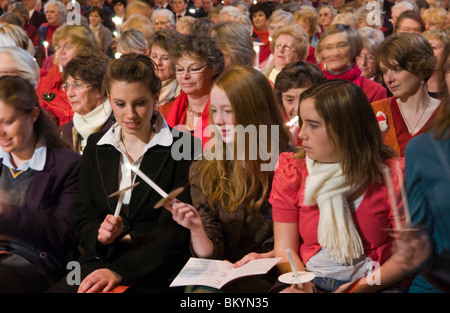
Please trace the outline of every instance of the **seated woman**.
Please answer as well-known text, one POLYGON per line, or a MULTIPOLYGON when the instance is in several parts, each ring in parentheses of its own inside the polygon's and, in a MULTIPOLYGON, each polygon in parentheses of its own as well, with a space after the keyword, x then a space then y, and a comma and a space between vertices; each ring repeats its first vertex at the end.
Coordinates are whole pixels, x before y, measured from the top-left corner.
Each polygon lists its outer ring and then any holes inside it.
POLYGON ((37 92, 41 106, 51 115, 59 127, 71 121, 73 117, 73 112, 66 94, 62 88, 63 81, 61 75, 63 69, 71 59, 79 55, 100 55, 102 54, 94 34, 87 25, 72 25, 64 24, 55 31, 52 43, 55 49, 55 64, 45 75, 41 77, 37 86, 37 92))
POLYGON ((182 35, 176 31, 171 29, 157 31, 153 37, 149 41, 148 45, 150 53, 150 58, 154 61, 157 66, 157 73, 162 82, 162 87, 158 101, 158 108, 173 100, 180 94, 181 90, 176 78, 170 58, 170 56, 177 47, 178 43, 183 40, 182 35))
POLYGON ((428 41, 421 35, 409 33, 391 35, 380 46, 377 56, 377 70, 382 73, 383 79, 393 96, 380 101, 373 102, 372 106, 375 113, 379 118, 384 142, 393 148, 400 156, 404 156, 406 146, 413 137, 424 132, 430 124, 438 115, 440 100, 430 97, 427 91, 426 83, 434 71, 436 64, 436 58, 428 41))
POLYGON ((210 93, 213 79, 221 73, 224 67, 224 57, 215 40, 209 36, 201 35, 187 35, 179 44, 177 48, 171 56, 171 61, 175 68, 175 73, 177 81, 181 88, 181 93, 176 99, 168 103, 159 109, 169 125, 185 131, 193 133, 194 137, 201 138, 204 145, 208 139, 203 133, 204 128, 209 124, 209 109, 210 93))
POLYGON ((0 292, 29 293, 43 292, 53 283, 64 276, 67 263, 78 256, 77 244, 74 234, 75 199, 78 188, 78 180, 80 156, 69 149, 61 139, 57 128, 39 104, 34 86, 20 76, 0 76, 0 122, 1 134, 0 159, 1 164, 0 175, 0 292))
POLYGON ((342 24, 332 24, 321 35, 316 51, 316 56, 320 67, 324 73, 327 79, 342 79, 350 81, 356 84, 363 90, 370 102, 376 101, 387 97, 386 89, 381 85, 365 77, 361 77, 361 72, 356 63, 356 59, 363 48, 363 43, 356 29, 351 26, 342 24))
MULTIPOLYGON (((330 80, 315 85, 301 95, 299 108, 301 149, 298 154, 282 153, 274 176, 270 198, 273 210, 275 249, 275 256, 284 258, 278 265, 281 272, 291 271, 286 255, 286 247, 293 251, 297 269, 315 273, 314 281, 303 284, 303 289, 294 286, 286 288, 287 292, 311 292, 315 289, 321 292, 345 291, 350 281, 358 281, 353 292, 372 292, 407 286, 407 282, 403 282, 403 272, 398 270, 395 259, 391 259, 393 239, 385 229, 393 228, 395 213, 387 201, 389 191, 383 181, 383 169, 388 168, 393 172, 400 160, 392 158, 396 153, 383 143, 377 121, 361 88, 346 80, 330 80), (367 270, 374 266, 379 269, 367 275, 367 270), (377 284, 372 283, 376 276, 377 284)), ((400 193, 399 180, 394 176, 392 183, 395 195, 400 193)))
POLYGON ((100 131, 106 131, 114 124, 114 120, 112 110, 108 100, 102 91, 101 86, 108 65, 110 61, 109 57, 89 56, 79 56, 68 62, 62 73, 63 86, 74 113, 73 120, 62 126, 62 135, 71 145, 74 151, 81 154, 85 147, 89 136, 93 133, 100 131))
MULTIPOLYGON (((274 222, 275 256, 284 258, 278 264, 280 272, 291 272, 285 248, 292 250, 297 270, 306 270, 315 274, 314 281, 303 283, 301 290, 295 285, 286 288, 286 292, 311 292, 315 289, 320 292, 333 292, 343 285, 338 291, 344 291, 348 286, 347 282, 359 280, 353 292, 373 292, 399 286, 404 287, 403 276, 396 269, 396 263, 391 259, 393 239, 387 230, 395 225, 394 213, 388 201, 388 191, 383 180, 383 169, 388 168, 394 172, 399 160, 392 158, 396 153, 383 143, 377 120, 363 91, 353 83, 343 80, 328 80, 315 85, 301 94, 299 107, 300 129, 299 137, 302 141, 302 147, 298 154, 282 152, 274 176, 270 198, 274 222), (367 271, 380 266, 368 276, 367 271)), ((399 196, 400 188, 398 179, 392 174, 394 194, 399 196)))
POLYGON ((299 130, 297 121, 295 121, 298 116, 298 107, 300 96, 304 91, 318 83, 326 80, 325 76, 317 66, 304 61, 298 61, 286 65, 278 75, 275 82, 274 91, 276 99, 283 113, 286 123, 290 130, 297 144, 301 143, 298 137, 299 130))
POLYGON ((270 44, 271 50, 273 54, 273 64, 265 68, 262 72, 274 83, 279 72, 288 64, 293 62, 306 60, 309 49, 309 41, 305 32, 302 27, 296 24, 292 24, 276 29, 273 34, 272 40, 270 44))
MULTIPOLYGON (((108 292, 119 284, 132 286, 126 291, 145 292, 168 291, 170 282, 189 258, 189 233, 175 222, 169 212, 163 208, 155 209, 155 205, 161 198, 160 194, 132 171, 128 170, 127 166, 132 165, 136 167, 163 190, 167 192, 186 185, 188 180, 189 167, 193 158, 176 160, 172 152, 172 146, 184 139, 174 135, 162 116, 155 109, 161 84, 150 59, 142 55, 125 55, 109 64, 103 83, 117 123, 112 126, 108 131, 92 134, 83 153, 80 171, 80 189, 78 195, 76 221, 76 237, 85 252, 78 261, 81 265, 81 286, 69 285, 65 278, 51 288, 50 292, 108 292), (108 198, 113 193, 136 183, 140 184, 126 191, 122 197, 108 198), (117 207, 121 208, 120 214, 115 214, 117 207)), ((189 192, 186 190, 177 197, 182 201, 191 202, 189 192)))
MULTIPOLYGON (((193 206, 174 199, 166 206, 173 214, 175 220, 191 232, 192 251, 195 257, 228 260, 238 267, 254 259, 273 256, 273 239, 271 215, 271 206, 267 201, 270 191, 273 172, 279 152, 293 151, 292 137, 283 125, 284 121, 280 110, 275 101, 271 86, 263 74, 250 66, 236 66, 220 75, 215 82, 211 92, 211 119, 215 133, 213 149, 208 151, 205 157, 191 166, 190 177, 191 194, 193 202, 193 206), (259 143, 265 140, 267 150, 272 152, 265 156, 260 143, 258 155, 254 158, 250 157, 257 149, 250 142, 259 143), (266 131, 255 129, 253 138, 245 139, 247 130, 255 125, 267 125, 266 131), (230 150, 235 152, 230 157, 230 150)), ((267 292, 276 280, 276 275, 264 275, 241 279, 226 285, 221 291, 228 292, 267 292)))
MULTIPOLYGON (((450 251, 449 238, 450 217, 448 188, 449 184, 450 130, 450 44, 447 43, 444 50, 440 56, 438 67, 442 69, 439 76, 443 100, 439 114, 435 121, 431 124, 429 130, 423 134, 411 139, 406 149, 405 164, 405 184, 413 227, 421 227, 428 236, 427 244, 419 245, 415 262, 411 262, 411 259, 405 258, 406 264, 416 263, 416 267, 410 269, 411 273, 417 274, 412 282, 409 293, 435 293, 450 292, 448 255, 450 251), (427 245, 430 251, 429 255, 425 253, 427 245), (424 260, 423 256, 430 256, 424 260)), ((409 238, 405 238, 407 242, 410 249, 409 238)))

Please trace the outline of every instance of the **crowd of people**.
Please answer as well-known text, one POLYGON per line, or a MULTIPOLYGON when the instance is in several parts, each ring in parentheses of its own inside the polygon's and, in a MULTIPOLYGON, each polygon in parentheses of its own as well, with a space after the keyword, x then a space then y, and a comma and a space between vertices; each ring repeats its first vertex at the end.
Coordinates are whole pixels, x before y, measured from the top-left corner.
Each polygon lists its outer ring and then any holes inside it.
POLYGON ((450 209, 448 200, 450 177, 450 21, 448 1, 416 0, 293 1, 203 0, 90 0, 78 2, 51 0, 11 0, 0 6, 0 286, 1 293, 183 292, 188 293, 359 293, 440 293, 449 291, 450 209), (237 279, 219 290, 206 286, 169 287, 190 257, 229 261, 235 269, 255 259, 280 258, 276 266, 264 274, 237 279), (312 280, 288 285, 277 278, 295 269, 312 273, 312 280), (67 264, 73 260, 80 264, 80 283, 69 284, 67 264))

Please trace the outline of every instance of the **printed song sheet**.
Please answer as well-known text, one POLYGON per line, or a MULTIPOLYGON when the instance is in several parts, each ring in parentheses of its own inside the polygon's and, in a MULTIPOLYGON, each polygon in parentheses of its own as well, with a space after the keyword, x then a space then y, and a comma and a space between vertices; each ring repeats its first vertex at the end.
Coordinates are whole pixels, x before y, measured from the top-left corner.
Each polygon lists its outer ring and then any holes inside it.
POLYGON ((205 259, 195 258, 190 258, 189 260, 171 284, 170 287, 193 285, 198 285, 207 286, 219 289, 231 281, 242 277, 256 275, 265 274, 281 260, 281 258, 266 258, 253 260, 238 268, 233 268, 232 263, 225 261, 205 259))

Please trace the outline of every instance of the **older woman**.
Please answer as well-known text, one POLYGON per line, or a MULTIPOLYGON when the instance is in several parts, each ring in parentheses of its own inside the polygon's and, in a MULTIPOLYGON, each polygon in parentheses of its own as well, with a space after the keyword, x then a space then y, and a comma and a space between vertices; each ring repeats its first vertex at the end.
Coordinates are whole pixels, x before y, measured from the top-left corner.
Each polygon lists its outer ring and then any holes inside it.
POLYGON ((58 27, 59 27, 64 23, 66 16, 66 10, 65 6, 62 2, 55 0, 49 0, 44 7, 44 11, 46 16, 47 22, 40 25, 37 34, 39 42, 38 46, 36 50, 36 55, 39 65, 42 66, 46 59, 56 51, 51 48, 55 46, 52 43, 53 35, 58 27))
POLYGON ((85 147, 89 136, 93 133, 107 129, 114 124, 111 107, 109 102, 102 91, 101 86, 110 59, 106 56, 102 57, 96 56, 80 56, 71 60, 64 69, 62 74, 63 84, 63 88, 66 93, 74 113, 73 120, 62 126, 62 135, 71 144, 74 151, 81 154, 85 147))
POLYGON ((427 30, 421 34, 427 39, 431 46, 433 50, 434 54, 437 59, 437 63, 436 67, 427 83, 427 90, 430 96, 434 98, 439 98, 443 96, 440 89, 442 81, 440 77, 441 75, 442 67, 439 66, 441 59, 441 54, 443 53, 445 46, 449 44, 450 40, 448 34, 444 30, 439 29, 427 30))
POLYGON ((94 34, 87 25, 70 25, 66 24, 57 29, 54 35, 52 44, 55 48, 55 65, 50 69, 46 75, 40 78, 37 88, 37 93, 42 107, 47 110, 54 119, 59 127, 69 122, 74 115, 66 94, 62 88, 62 83, 61 73, 63 69, 70 60, 79 55, 102 55, 94 34))
POLYGON ((333 19, 338 13, 336 9, 331 5, 324 3, 320 5, 319 5, 317 10, 319 14, 319 25, 322 33, 325 30, 330 26, 333 19))
POLYGON ((294 12, 295 23, 303 27, 308 36, 309 40, 310 46, 315 48, 317 45, 319 40, 317 35, 318 33, 319 19, 319 15, 317 11, 311 10, 306 10, 302 9, 294 12))
POLYGON ((393 95, 393 97, 374 102, 372 106, 377 116, 385 121, 387 125, 382 128, 384 142, 392 147, 399 155, 404 156, 406 146, 411 139, 419 134, 423 133, 438 114, 440 104, 440 100, 431 98, 427 92, 426 83, 436 68, 436 58, 428 41, 421 35, 410 33, 404 33, 394 35, 386 39, 381 45, 377 55, 377 68, 382 74, 385 83, 393 95))
POLYGON ((295 120, 298 116, 298 106, 300 97, 303 92, 316 84, 326 80, 326 79, 323 73, 316 65, 303 61, 297 61, 286 65, 281 71, 277 77, 275 82, 274 91, 276 99, 281 108, 286 121, 286 125, 289 129, 294 138, 299 146, 301 142, 298 137, 299 129, 299 124, 295 120))
POLYGON ((363 47, 360 53, 356 59, 358 67, 361 69, 361 76, 374 80, 378 82, 376 75, 376 68, 375 59, 377 50, 380 45, 384 40, 384 35, 381 30, 366 26, 364 26, 357 29, 362 41, 363 47))
POLYGON ((167 9, 157 9, 159 10, 154 10, 152 14, 152 21, 154 28, 155 31, 157 31, 165 29, 175 29, 175 17, 173 12, 167 9))
POLYGON ((425 25, 426 30, 440 29, 444 30, 446 28, 448 16, 448 12, 443 8, 438 8, 434 7, 436 8, 429 8, 424 11, 421 13, 421 17, 425 25))
POLYGON ((222 72, 224 65, 224 57, 216 42, 213 38, 207 36, 187 35, 182 42, 180 42, 177 49, 171 56, 171 60, 175 67, 175 72, 177 81, 181 88, 181 93, 176 99, 163 106, 160 111, 166 119, 170 127, 179 127, 194 134, 195 137, 202 138, 203 145, 208 138, 203 133, 204 128, 209 124, 209 109, 210 91, 213 78, 222 72))
POLYGON ((274 64, 264 69, 263 73, 274 83, 278 74, 283 68, 285 66, 290 63, 301 60, 305 60, 308 54, 309 48, 309 41, 305 32, 302 27, 296 24, 284 26, 275 31, 271 43, 271 50, 274 56, 274 64))
POLYGON ((167 29, 165 30, 157 31, 150 41, 148 45, 150 52, 150 58, 154 61, 157 66, 157 74, 162 82, 162 87, 159 95, 158 104, 158 108, 173 100, 179 95, 181 90, 176 79, 172 64, 170 58, 170 56, 176 48, 178 43, 183 40, 182 35, 173 29, 167 29))
POLYGON ((342 24, 333 24, 326 29, 321 36, 316 51, 316 56, 320 63, 320 67, 328 79, 342 79, 351 81, 360 87, 364 91, 370 102, 382 99, 387 97, 386 89, 381 85, 367 78, 361 76, 361 72, 356 63, 356 58, 360 53, 363 47, 362 41, 356 29, 351 26, 342 24))

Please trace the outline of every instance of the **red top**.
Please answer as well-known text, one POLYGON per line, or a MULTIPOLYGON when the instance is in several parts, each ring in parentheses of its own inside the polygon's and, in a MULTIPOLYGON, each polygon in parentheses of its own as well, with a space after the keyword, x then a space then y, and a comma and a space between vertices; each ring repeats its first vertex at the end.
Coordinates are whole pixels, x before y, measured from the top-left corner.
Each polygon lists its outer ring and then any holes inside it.
POLYGON ((391 109, 395 126, 396 133, 398 142, 400 147, 401 155, 403 158, 405 155, 405 150, 408 143, 411 139, 427 131, 428 128, 438 115, 439 109, 436 109, 428 120, 420 130, 413 136, 410 133, 402 115, 395 97, 392 97, 391 105, 391 109))
MULTIPOLYGON (((168 125, 173 128, 177 128, 178 125, 182 125, 185 123, 187 111, 188 102, 188 98, 187 94, 181 91, 179 96, 175 99, 169 102, 162 106, 159 110, 160 112, 166 120, 168 125)), ((193 133, 194 136, 201 139, 203 147, 207 143, 210 137, 205 129, 209 124, 209 104, 210 102, 209 99, 206 105, 201 114, 200 119, 197 124, 193 133)))
MULTIPOLYGON (((303 205, 305 182, 308 173, 305 160, 293 158, 294 153, 286 152, 280 154, 278 167, 275 171, 269 201, 272 205, 273 221, 287 223, 298 223, 300 238, 300 245, 299 254, 304 264, 321 249, 317 234, 320 211, 317 205, 311 206, 303 205)), ((382 265, 391 255, 392 244, 393 240, 390 236, 389 232, 383 229, 393 229, 394 223, 387 190, 383 183, 369 185, 357 210, 352 214, 356 227, 361 238, 366 256, 382 265)), ((393 185, 397 195, 400 195, 400 187, 395 175, 393 175, 393 185)), ((386 164, 391 168, 391 173, 395 173, 393 159, 386 164)), ((401 160, 401 167, 403 170, 403 160, 401 160)))
POLYGON ((57 65, 48 71, 45 75, 40 77, 36 91, 39 98, 40 104, 53 118, 59 127, 71 121, 73 117, 73 112, 69 101, 66 94, 62 88, 62 78, 57 65))

